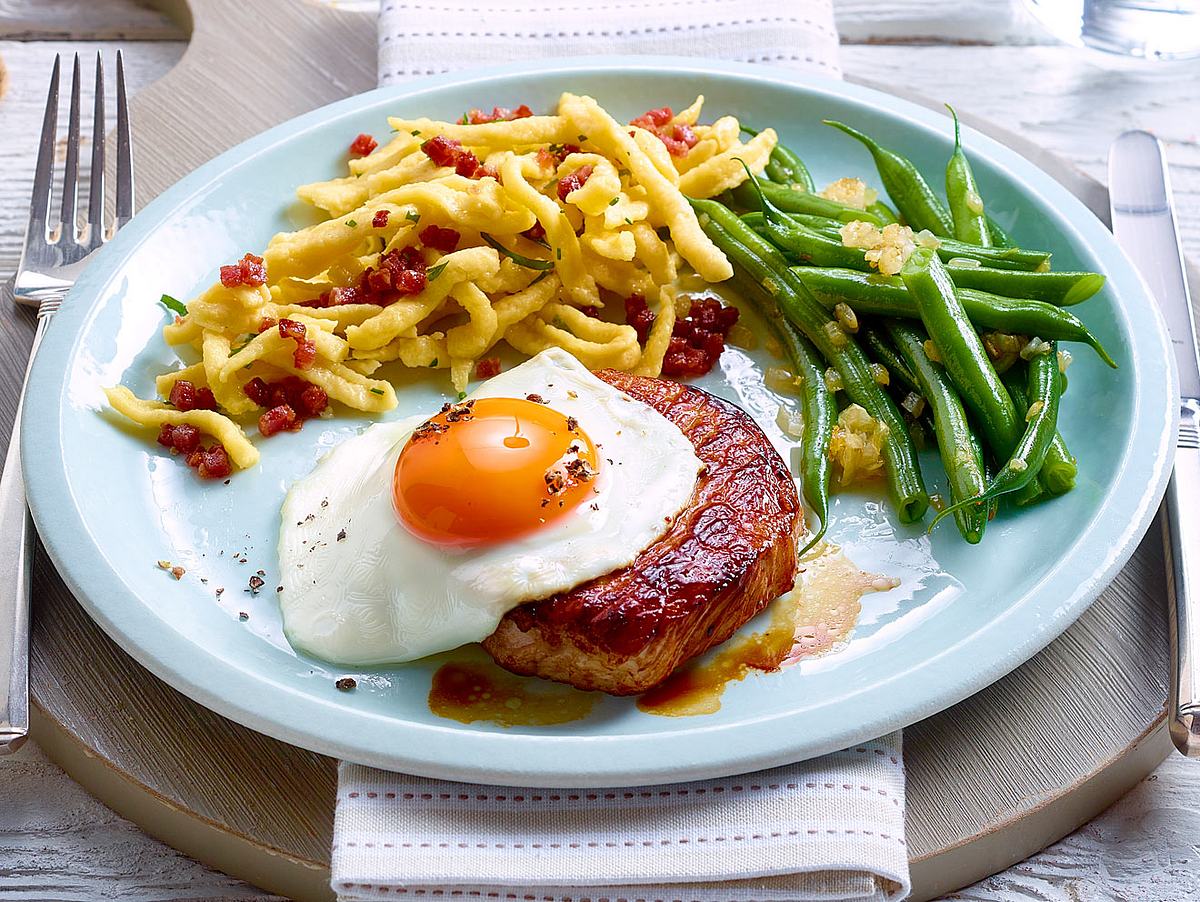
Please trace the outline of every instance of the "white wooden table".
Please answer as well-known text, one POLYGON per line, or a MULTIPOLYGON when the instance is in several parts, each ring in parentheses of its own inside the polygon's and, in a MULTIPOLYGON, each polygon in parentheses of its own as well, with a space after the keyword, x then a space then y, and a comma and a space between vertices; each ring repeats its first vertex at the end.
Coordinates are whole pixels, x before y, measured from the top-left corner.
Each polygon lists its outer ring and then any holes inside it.
MULTIPOLYGON (((1125 127, 1146 127, 1167 140, 1187 252, 1200 258, 1200 64, 1150 67, 1114 60, 1054 44, 1006 0, 835 0, 843 39, 843 65, 847 74, 944 99, 961 109, 1009 126, 1102 179, 1109 142, 1125 127)), ((0 759, 0 901, 119 898, 132 900, 272 898, 181 856, 95 802, 31 745, 13 758, 0 759)), ((972 900, 1089 900, 1093 899, 1200 900, 1200 764, 1173 757, 1127 797, 1095 821, 1039 855, 954 896, 972 900)), ((126 48, 130 87, 134 90, 165 73, 183 52, 184 34, 166 17, 138 0, 0 0, 0 251, 0 276, 15 268, 28 202, 35 144, 53 54, 126 48)))

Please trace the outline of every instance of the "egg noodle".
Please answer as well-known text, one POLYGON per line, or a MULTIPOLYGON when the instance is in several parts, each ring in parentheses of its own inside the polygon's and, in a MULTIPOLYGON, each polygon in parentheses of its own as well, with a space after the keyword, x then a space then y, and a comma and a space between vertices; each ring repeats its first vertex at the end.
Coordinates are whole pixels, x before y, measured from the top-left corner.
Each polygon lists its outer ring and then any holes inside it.
POLYGON ((689 141, 670 152, 662 131, 620 123, 590 97, 564 93, 554 114, 472 124, 390 118, 395 137, 366 156, 349 160, 349 176, 302 186, 297 196, 327 216, 322 222, 271 239, 255 280, 223 279, 186 303, 186 312, 164 328, 165 340, 195 362, 157 378, 157 392, 166 399, 179 379, 211 392, 217 410, 190 409, 136 397, 123 386, 106 390, 113 409, 144 426, 189 426, 220 441, 238 469, 255 465, 259 454, 238 421, 263 412, 249 384, 299 378, 352 409, 370 413, 389 411, 398 403, 392 383, 374 376, 384 364, 448 371, 450 385, 463 393, 481 360, 501 341, 527 356, 558 346, 591 368, 610 367, 645 375, 659 376, 676 317, 676 279, 684 263, 709 283, 724 281, 734 272, 724 254, 706 237, 686 197, 711 198, 746 179, 741 161, 760 173, 777 141, 770 128, 742 144, 740 123, 729 115, 700 126, 702 97, 664 123, 664 128, 686 127, 689 141), (397 258, 397 252, 420 256, 420 291, 382 298, 353 290, 397 258), (643 342, 633 326, 596 317, 605 297, 646 297, 657 317, 643 342), (479 170, 467 175, 430 150, 430 139, 479 161, 479 170), (457 232, 457 240, 445 244, 429 226, 457 232), (281 321, 288 321, 301 338, 286 337, 281 321))

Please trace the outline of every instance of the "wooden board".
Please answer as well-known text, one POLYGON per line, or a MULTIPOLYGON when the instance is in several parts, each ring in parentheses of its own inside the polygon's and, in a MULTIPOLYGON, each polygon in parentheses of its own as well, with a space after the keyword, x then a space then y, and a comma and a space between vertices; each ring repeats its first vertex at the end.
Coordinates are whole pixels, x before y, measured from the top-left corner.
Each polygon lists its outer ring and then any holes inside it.
MULTIPOLYGON (((929 898, 1006 867, 1075 828, 1115 799, 1162 759, 1170 746, 1162 726, 1166 639, 1160 542, 1153 532, 1115 583, 1067 634, 1016 672, 968 701, 906 731, 906 760, 909 771, 909 836, 917 898, 929 898)), ((90 622, 40 555, 36 570, 32 674, 36 707, 35 736, 49 754, 102 800, 181 850, 232 874, 294 898, 328 898, 327 873, 335 779, 334 762, 254 734, 190 702, 135 665, 90 622)), ((142 202, 212 155, 263 127, 374 84, 373 21, 304 4, 259 0, 252 15, 274 21, 279 54, 235 53, 239 41, 254 41, 255 27, 242 28, 250 5, 232 0, 196 0, 194 39, 176 69, 134 101, 139 190, 142 202), (256 115, 222 116, 230 109, 253 110, 256 115)), ((1 377, 9 386, 27 332, 12 329, 0 336, 1 377)), ((1091 203, 1103 203, 1103 188, 1060 165, 1041 163, 1091 203)))

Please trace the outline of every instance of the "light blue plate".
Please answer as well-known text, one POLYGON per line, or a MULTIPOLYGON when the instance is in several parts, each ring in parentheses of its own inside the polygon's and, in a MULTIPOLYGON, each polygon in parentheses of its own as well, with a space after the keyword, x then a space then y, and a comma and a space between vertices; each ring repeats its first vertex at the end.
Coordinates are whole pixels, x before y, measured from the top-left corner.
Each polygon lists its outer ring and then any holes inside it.
MULTIPOLYGON (((123 381, 142 396, 153 395, 153 375, 177 364, 161 337, 163 292, 186 298, 215 279, 217 265, 264 246, 273 233, 304 221, 292 199, 295 186, 342 173, 346 147, 359 131, 387 136, 387 114, 455 119, 465 108, 525 104, 549 110, 562 90, 591 93, 620 118, 663 104, 681 107, 703 92, 707 117, 730 113, 757 127, 773 125, 811 166, 819 184, 850 174, 875 180, 869 158, 857 144, 818 123, 824 116, 842 119, 878 136, 937 177, 952 147, 948 118, 866 88, 758 66, 634 57, 517 66, 429 79, 348 99, 270 130, 213 160, 156 199, 96 257, 56 318, 33 368, 23 421, 25 474, 38 529, 56 565, 85 608, 124 649, 172 686, 227 717, 288 742, 339 757, 418 774, 472 781, 547 786, 626 785, 739 773, 817 755, 905 726, 955 703, 1015 668, 1064 630, 1110 581, 1152 521, 1169 471, 1175 413, 1173 361, 1159 314, 1135 272, 1103 226, 1072 195, 1018 155, 972 130, 965 135, 983 193, 1000 222, 1026 245, 1053 250, 1056 269, 1095 269, 1109 275, 1108 288, 1077 311, 1122 365, 1114 372, 1078 346, 1060 428, 1081 462, 1078 489, 1059 500, 995 520, 980 547, 965 546, 950 525, 928 539, 919 528, 897 526, 870 498, 842 496, 834 508, 834 535, 858 563, 904 577, 901 589, 869 598, 854 638, 842 652, 730 686, 718 714, 673 720, 641 714, 629 700, 605 699, 585 721, 546 728, 466 726, 432 716, 425 703, 432 668, 420 665, 360 673, 357 692, 338 693, 332 682, 345 671, 295 654, 281 637, 274 596, 276 519, 284 492, 324 451, 363 426, 363 418, 343 415, 264 442, 262 464, 225 485, 200 484, 187 468, 103 409, 101 387, 123 381), (179 583, 156 567, 162 558, 188 570, 179 583), (267 585, 257 597, 244 589, 260 567, 267 585)), ((776 401, 764 393, 758 368, 768 358, 732 351, 705 386, 745 405, 775 436, 776 401)), ((402 387, 396 417, 436 409, 447 388, 434 377, 402 387)))

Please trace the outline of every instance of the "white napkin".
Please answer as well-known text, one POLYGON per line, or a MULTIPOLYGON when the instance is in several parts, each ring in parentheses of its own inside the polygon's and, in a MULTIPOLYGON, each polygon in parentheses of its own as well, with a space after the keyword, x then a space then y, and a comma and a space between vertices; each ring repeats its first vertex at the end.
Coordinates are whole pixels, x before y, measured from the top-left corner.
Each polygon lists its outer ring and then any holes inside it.
MULTIPOLYGON (((426 898, 510 902, 780 902, 901 899, 910 889, 904 832, 904 773, 898 733, 818 759, 740 777, 664 786, 592 790, 519 789, 451 783, 396 774, 345 762, 340 765, 332 860, 332 886, 342 900, 426 898)), ((830 0, 788 4, 761 0, 532 0, 383 0, 380 16, 379 81, 384 84, 465 67, 549 57, 650 52, 765 63, 838 75, 837 37, 830 0)))
POLYGON ((838 41, 831 0, 576 0, 382 0, 379 23, 378 79, 383 86, 410 78, 479 66, 543 58, 614 54, 656 53, 769 64, 840 76, 838 41))

